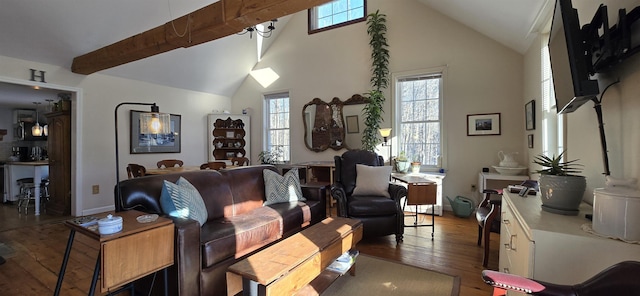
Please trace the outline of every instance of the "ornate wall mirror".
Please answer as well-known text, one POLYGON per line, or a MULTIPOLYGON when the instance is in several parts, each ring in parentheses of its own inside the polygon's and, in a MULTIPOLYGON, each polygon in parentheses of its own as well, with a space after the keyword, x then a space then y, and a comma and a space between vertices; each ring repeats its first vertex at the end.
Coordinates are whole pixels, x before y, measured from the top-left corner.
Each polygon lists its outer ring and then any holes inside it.
MULTIPOLYGON (((344 105, 351 105, 362 104, 366 102, 365 98, 359 95, 355 95, 343 103, 337 96, 328 104, 317 97, 303 107, 302 113, 305 130, 305 134, 304 138, 306 147, 311 150, 316 152, 320 152, 330 148, 337 150, 352 147, 346 143, 348 141, 356 145, 361 137, 360 129, 359 127, 360 123, 357 115, 349 115, 348 121, 345 125, 343 110, 344 105)), ((353 108, 349 107, 349 114, 354 113, 360 114, 363 108, 353 108)))

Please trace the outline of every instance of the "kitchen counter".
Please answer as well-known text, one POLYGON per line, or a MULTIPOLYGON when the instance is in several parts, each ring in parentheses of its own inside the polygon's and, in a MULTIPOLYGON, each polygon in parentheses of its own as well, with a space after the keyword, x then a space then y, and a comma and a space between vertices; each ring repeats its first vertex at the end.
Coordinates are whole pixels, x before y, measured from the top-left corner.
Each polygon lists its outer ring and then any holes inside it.
POLYGON ((49 164, 48 160, 40 160, 42 161, 37 161, 19 162, 7 162, 6 165, 14 165, 31 166, 36 166, 49 165, 49 164))
POLYGON ((35 215, 40 215, 40 184, 43 179, 48 179, 49 175, 49 162, 45 160, 46 161, 15 162, 8 162, 4 165, 5 169, 4 170, 5 190, 6 194, 3 201, 6 201, 14 202, 18 200, 18 195, 20 188, 17 183, 17 180, 23 178, 33 178, 35 187, 34 189, 36 198, 35 205, 35 215))

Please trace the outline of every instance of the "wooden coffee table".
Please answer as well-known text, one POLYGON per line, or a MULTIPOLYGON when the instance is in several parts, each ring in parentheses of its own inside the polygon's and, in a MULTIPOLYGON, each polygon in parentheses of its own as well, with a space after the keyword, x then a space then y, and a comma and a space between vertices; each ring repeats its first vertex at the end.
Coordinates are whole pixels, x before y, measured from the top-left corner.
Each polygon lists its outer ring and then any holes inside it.
POLYGON ((328 218, 229 267, 227 274, 227 295, 235 295, 241 291, 243 295, 293 295, 305 288, 305 295, 310 291, 320 292, 330 285, 339 275, 325 269, 336 259, 345 252, 355 247, 362 237, 362 221, 339 217, 328 218))

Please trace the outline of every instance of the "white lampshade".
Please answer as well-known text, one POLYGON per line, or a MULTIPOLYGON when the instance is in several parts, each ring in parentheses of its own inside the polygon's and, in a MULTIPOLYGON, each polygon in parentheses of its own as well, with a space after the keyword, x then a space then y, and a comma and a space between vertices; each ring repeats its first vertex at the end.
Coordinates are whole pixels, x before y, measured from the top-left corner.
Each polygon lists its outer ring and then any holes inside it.
POLYGON ((44 136, 48 136, 48 124, 43 127, 43 132, 44 136))
POLYGON ((140 114, 140 134, 167 134, 171 133, 170 115, 166 113, 152 112, 145 112, 140 114))
POLYGON ((36 123, 32 128, 32 135, 35 136, 42 136, 43 130, 43 129, 39 124, 37 121, 36 123))
POLYGON ((392 129, 390 128, 382 128, 378 130, 380 131, 379 132, 382 137, 386 138, 390 136, 391 132, 392 129))

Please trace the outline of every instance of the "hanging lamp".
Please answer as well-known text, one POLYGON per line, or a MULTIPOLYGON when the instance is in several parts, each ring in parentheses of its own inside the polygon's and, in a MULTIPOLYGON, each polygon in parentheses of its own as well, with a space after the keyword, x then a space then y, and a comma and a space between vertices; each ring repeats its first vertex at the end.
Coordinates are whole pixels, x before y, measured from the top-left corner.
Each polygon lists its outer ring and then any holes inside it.
MULTIPOLYGON (((52 112, 53 111, 51 101, 52 103, 53 99, 46 99, 46 100, 48 103, 47 110, 48 112, 52 112)), ((43 132, 44 136, 48 136, 48 124, 45 124, 43 128, 43 132)))
POLYGON ((38 102, 34 102, 32 103, 36 105, 36 123, 32 128, 32 135, 35 136, 42 136, 43 132, 43 128, 39 125, 38 114, 38 106, 42 103, 38 102))

